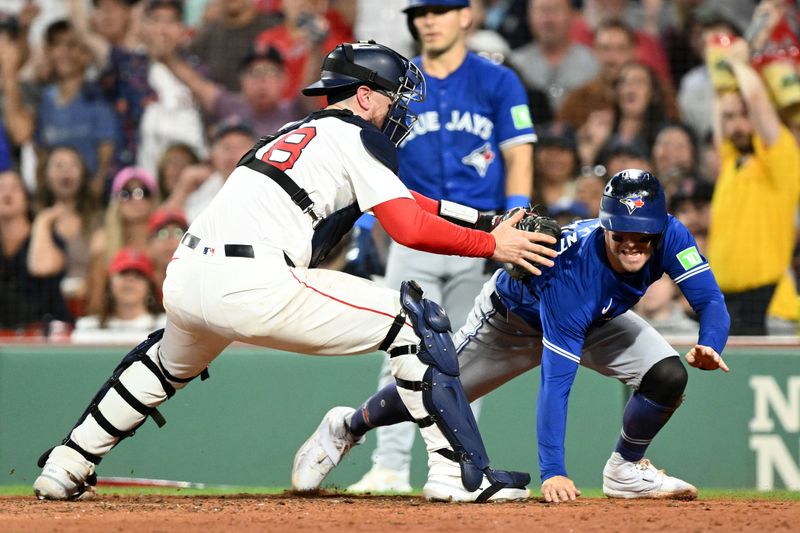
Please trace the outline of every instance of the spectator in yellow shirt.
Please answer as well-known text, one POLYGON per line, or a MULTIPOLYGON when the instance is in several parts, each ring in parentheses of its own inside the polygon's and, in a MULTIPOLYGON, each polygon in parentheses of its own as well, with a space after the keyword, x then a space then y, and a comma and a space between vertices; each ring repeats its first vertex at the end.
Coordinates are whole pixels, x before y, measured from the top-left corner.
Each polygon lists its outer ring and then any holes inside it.
POLYGON ((719 151, 721 166, 712 201, 708 257, 725 297, 731 319, 731 335, 765 335, 767 310, 778 284, 789 269, 795 244, 795 219, 800 191, 800 150, 790 131, 783 125, 758 74, 749 66, 749 51, 746 43, 740 39, 733 42, 725 58, 730 65, 738 85, 738 91, 715 95, 714 141, 719 151))

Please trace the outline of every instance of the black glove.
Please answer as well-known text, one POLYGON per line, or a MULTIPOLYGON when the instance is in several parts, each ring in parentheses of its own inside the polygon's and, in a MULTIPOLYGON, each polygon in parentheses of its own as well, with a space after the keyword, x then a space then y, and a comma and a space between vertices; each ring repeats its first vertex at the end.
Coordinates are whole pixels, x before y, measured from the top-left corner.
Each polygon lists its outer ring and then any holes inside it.
MULTIPOLYGON (((516 228, 524 231, 541 233, 552 236, 556 239, 556 243, 552 244, 540 244, 554 250, 561 236, 561 228, 559 224, 555 219, 537 214, 534 210, 525 210, 525 214, 522 218, 515 226, 516 228)), ((531 275, 527 270, 513 263, 504 263, 502 268, 514 279, 522 279, 531 275)), ((514 208, 502 215, 497 223, 512 217, 520 208, 514 208)), ((540 269, 542 267, 537 263, 531 263, 540 269)))
POLYGON ((489 233, 495 229, 504 219, 505 221, 505 215, 488 215, 480 214, 478 219, 474 226, 474 229, 489 233))

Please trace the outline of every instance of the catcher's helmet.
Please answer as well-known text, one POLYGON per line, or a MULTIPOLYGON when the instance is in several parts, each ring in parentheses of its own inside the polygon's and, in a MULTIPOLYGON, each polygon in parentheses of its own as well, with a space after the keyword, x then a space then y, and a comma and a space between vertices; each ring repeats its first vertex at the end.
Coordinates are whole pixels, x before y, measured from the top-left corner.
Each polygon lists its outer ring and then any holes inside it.
POLYGON ((417 116, 408 110, 408 104, 413 101, 423 101, 425 94, 425 79, 419 68, 402 55, 387 47, 371 41, 360 41, 355 43, 344 43, 337 46, 325 57, 320 80, 303 89, 302 93, 307 96, 329 95, 350 88, 366 85, 376 90, 386 91, 392 99, 392 106, 382 131, 397 145, 405 138, 417 116))
POLYGON ((663 188, 655 176, 649 172, 637 169, 628 169, 619 172, 612 177, 605 187, 600 207, 600 225, 607 230, 653 234, 660 234, 665 230, 667 222, 667 213, 665 195, 663 188))
POLYGON ((411 34, 416 41, 418 38, 418 34, 413 22, 415 16, 415 12, 418 8, 429 7, 436 7, 458 9, 470 7, 470 0, 409 0, 409 4, 403 11, 407 16, 407 25, 411 34))

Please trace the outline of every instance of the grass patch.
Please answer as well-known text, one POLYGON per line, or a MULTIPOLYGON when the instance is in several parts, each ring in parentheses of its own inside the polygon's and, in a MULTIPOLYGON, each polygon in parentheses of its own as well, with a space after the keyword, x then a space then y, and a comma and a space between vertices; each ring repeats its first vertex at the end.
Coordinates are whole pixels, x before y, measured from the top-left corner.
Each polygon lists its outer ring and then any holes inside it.
POLYGON ((757 500, 792 501, 800 501, 800 491, 783 490, 763 491, 739 489, 704 489, 699 489, 699 498, 706 500, 733 499, 731 500, 753 499, 757 500))

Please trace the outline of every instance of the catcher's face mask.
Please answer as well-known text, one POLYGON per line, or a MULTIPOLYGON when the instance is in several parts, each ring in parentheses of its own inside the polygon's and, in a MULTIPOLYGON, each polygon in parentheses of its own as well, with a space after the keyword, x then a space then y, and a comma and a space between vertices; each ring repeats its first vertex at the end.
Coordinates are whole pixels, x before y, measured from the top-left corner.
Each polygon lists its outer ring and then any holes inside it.
POLYGON ((413 124, 417 119, 417 115, 409 110, 409 103, 414 102, 421 102, 425 99, 426 86, 423 74, 415 64, 408 62, 408 68, 405 75, 401 80, 397 90, 386 94, 392 99, 389 112, 383 126, 382 130, 397 147, 409 133, 413 124))

